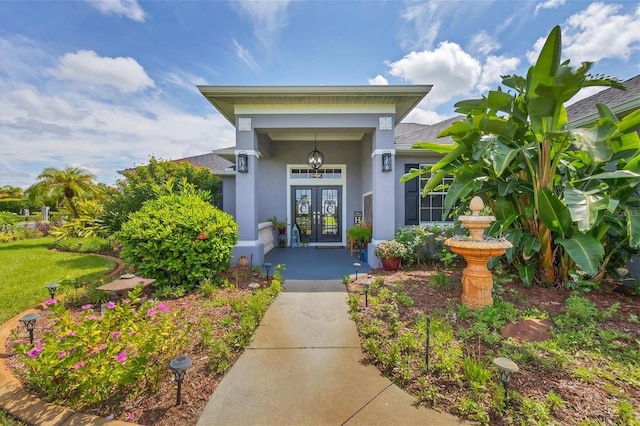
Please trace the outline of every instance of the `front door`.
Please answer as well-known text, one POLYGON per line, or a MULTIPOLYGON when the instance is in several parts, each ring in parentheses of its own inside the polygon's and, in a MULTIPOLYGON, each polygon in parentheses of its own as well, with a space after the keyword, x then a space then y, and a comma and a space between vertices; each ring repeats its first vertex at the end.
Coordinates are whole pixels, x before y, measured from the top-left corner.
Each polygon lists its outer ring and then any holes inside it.
POLYGON ((340 220, 341 216, 341 187, 337 186, 297 186, 292 188, 292 202, 294 223, 299 227, 301 240, 303 242, 313 243, 342 242, 342 233, 340 220))

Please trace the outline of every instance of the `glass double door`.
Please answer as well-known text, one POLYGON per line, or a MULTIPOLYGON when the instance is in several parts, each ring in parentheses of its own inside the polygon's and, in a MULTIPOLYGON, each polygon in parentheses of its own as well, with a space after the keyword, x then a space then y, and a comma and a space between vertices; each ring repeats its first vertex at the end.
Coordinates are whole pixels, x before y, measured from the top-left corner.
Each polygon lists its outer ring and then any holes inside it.
POLYGON ((299 227, 301 240, 303 243, 338 242, 342 242, 341 217, 341 187, 331 186, 297 186, 291 188, 292 205, 294 222, 299 227))

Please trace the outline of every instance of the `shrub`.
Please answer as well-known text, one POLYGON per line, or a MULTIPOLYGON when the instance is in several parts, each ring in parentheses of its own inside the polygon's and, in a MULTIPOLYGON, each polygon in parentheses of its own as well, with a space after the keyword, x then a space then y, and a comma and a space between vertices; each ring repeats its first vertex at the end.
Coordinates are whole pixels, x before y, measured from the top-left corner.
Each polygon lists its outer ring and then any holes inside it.
POLYGON ((231 216, 217 209, 203 199, 193 188, 189 187, 181 193, 164 195, 155 200, 149 201, 124 224, 118 236, 122 246, 121 257, 128 263, 134 266, 140 275, 156 279, 159 285, 183 286, 194 287, 205 278, 210 278, 227 268, 230 262, 232 248, 237 241, 237 225, 231 216))
POLYGON ((71 237, 60 240, 54 242, 54 247, 60 250, 67 251, 85 253, 102 253, 107 254, 112 252, 112 243, 106 239, 98 237, 74 238, 71 237))
POLYGON ((0 199, 0 211, 6 211, 18 214, 20 210, 28 207, 28 200, 23 198, 22 199, 8 198, 0 199))
POLYGON ((404 245, 399 242, 395 240, 391 240, 382 242, 375 248, 375 255, 381 258, 393 258, 398 257, 402 258, 408 254, 408 250, 404 245))
POLYGON ((75 321, 61 303, 54 303, 51 310, 54 320, 53 330, 41 340, 35 340, 35 346, 19 341, 13 345, 25 364, 25 380, 50 401, 75 408, 96 406, 133 393, 139 394, 153 390, 166 374, 166 365, 186 344, 186 330, 180 329, 177 325, 178 312, 168 312, 165 305, 147 302, 138 307, 140 292, 139 288, 130 293, 128 300, 117 304, 110 302, 102 315, 96 314, 88 304, 82 317, 75 321))

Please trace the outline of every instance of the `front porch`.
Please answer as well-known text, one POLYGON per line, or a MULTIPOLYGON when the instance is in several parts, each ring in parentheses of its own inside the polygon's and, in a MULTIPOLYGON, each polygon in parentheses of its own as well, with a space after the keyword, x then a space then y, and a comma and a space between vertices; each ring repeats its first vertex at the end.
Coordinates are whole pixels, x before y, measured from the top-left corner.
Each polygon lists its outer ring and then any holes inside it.
POLYGON ((271 273, 278 263, 284 265, 286 269, 282 274, 285 279, 302 280, 331 280, 342 279, 343 276, 354 274, 354 263, 361 263, 358 274, 365 274, 372 269, 367 263, 360 261, 357 257, 349 255, 349 250, 345 248, 302 247, 294 248, 288 247, 283 249, 275 248, 265 255, 265 261, 272 264, 271 273))

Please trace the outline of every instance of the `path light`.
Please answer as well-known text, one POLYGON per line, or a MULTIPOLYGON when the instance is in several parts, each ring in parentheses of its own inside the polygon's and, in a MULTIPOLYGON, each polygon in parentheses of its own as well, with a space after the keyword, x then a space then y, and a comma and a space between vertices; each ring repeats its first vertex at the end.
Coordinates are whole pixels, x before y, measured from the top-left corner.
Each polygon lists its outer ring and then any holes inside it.
POLYGON ((268 281, 269 279, 269 272, 272 265, 272 263, 268 262, 263 264, 266 270, 266 277, 268 281))
POLYGON ((55 295, 57 288, 60 286, 56 283, 50 283, 45 286, 49 292, 49 293, 51 297, 49 298, 54 299, 55 297, 55 295))
POLYGON ((192 366, 192 360, 187 356, 180 356, 171 360, 169 364, 169 368, 174 374, 175 381, 177 382, 177 400, 176 405, 181 405, 181 385, 186 373, 186 369, 192 366))
POLYGON ((248 285, 248 286, 251 290, 253 295, 255 295, 257 291, 258 288, 260 288, 260 285, 257 283, 253 282, 248 285))
POLYGON ((365 292, 365 307, 368 307, 368 297, 369 287, 371 283, 367 280, 366 280, 362 282, 365 292))
POLYGON ((355 271, 355 281, 357 281, 358 277, 358 271, 361 266, 361 264, 356 262, 356 263, 353 264, 355 271))
POLYGON ((32 313, 26 315, 19 319, 20 322, 24 324, 26 328, 29 333, 30 341, 32 345, 34 340, 33 338, 33 334, 35 327, 37 319, 41 316, 37 313, 32 313))
POLYGON ((429 370, 429 365, 430 343, 430 337, 431 321, 430 316, 426 316, 426 337, 425 358, 425 373, 428 374, 429 370))
POLYGON ((511 375, 514 373, 519 371, 519 367, 511 360, 503 357, 493 359, 493 364, 499 371, 499 377, 504 387, 506 396, 509 384, 511 380, 511 375))

